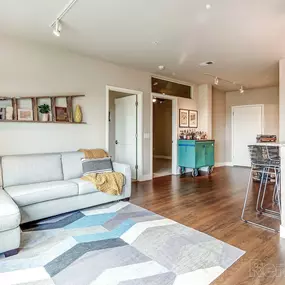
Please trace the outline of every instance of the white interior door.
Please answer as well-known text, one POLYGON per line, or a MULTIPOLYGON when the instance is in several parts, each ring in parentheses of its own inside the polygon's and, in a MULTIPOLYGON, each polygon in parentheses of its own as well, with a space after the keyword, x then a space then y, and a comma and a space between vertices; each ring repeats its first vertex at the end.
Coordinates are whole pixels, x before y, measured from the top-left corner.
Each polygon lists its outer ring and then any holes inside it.
POLYGON ((136 95, 132 95, 126 97, 115 99, 115 155, 115 161, 121 163, 127 164, 131 166, 132 176, 133 179, 137 179, 137 172, 136 168, 137 162, 137 111, 136 103, 137 101, 136 95))
POLYGON ((243 106, 233 107, 232 122, 232 134, 233 146, 232 151, 233 165, 242 166, 249 166, 251 165, 249 156, 248 145, 256 143, 256 136, 259 134, 263 134, 263 109, 262 105, 258 106, 249 106, 243 106))

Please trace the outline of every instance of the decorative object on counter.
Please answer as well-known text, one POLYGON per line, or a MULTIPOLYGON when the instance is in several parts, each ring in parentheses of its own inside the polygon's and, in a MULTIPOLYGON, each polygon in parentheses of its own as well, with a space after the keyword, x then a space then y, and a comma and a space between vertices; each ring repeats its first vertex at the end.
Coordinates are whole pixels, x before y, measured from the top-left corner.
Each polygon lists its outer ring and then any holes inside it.
POLYGON ((179 127, 182 128, 188 128, 189 126, 189 111, 185 109, 179 109, 179 127))
POLYGON ((49 112, 51 111, 50 106, 46 104, 43 104, 38 106, 39 111, 42 115, 42 121, 46 122, 49 121, 49 112))
POLYGON ((6 106, 6 120, 13 120, 13 107, 12 106, 8 106, 7 108, 6 106))
POLYGON ((184 140, 207 140, 207 136, 206 132, 198 131, 197 131, 194 129, 189 129, 187 130, 181 130, 180 132, 179 139, 184 140))
POLYGON ((0 108, 0 120, 5 120, 6 118, 6 108, 0 108))
POLYGON ((56 121, 63 121, 68 122, 67 108, 65 107, 57 107, 56 105, 55 109, 56 117, 56 121))
POLYGON ((197 128, 198 126, 198 111, 193 110, 189 110, 189 127, 193 128, 197 128))
POLYGON ((270 142, 277 142, 277 136, 275 135, 257 135, 256 140, 257 143, 260 143, 265 142, 263 143, 270 142))
POLYGON ((33 121, 33 110, 29 109, 18 109, 18 120, 21 121, 33 121))
POLYGON ((81 108, 77 103, 75 110, 74 118, 74 122, 79 123, 82 121, 82 113, 81 108))

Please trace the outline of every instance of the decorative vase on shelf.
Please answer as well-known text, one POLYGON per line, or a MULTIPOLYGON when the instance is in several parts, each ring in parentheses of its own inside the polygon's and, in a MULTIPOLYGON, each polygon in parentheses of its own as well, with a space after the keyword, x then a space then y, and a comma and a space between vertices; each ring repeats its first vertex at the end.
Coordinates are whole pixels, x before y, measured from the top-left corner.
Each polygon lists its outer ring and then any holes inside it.
POLYGON ((82 114, 81 107, 78 105, 76 105, 74 116, 74 122, 78 123, 82 122, 82 114))
POLYGON ((49 121, 49 113, 43 113, 42 116, 42 121, 45 122, 49 121))

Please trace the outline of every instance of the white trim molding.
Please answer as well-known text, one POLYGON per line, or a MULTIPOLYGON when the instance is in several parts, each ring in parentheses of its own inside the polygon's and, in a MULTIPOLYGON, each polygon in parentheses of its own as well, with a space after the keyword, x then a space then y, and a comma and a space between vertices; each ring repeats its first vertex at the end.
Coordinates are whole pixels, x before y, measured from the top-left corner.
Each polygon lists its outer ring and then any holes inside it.
POLYGON ((284 239, 285 239, 285 227, 282 225, 280 225, 280 237, 284 239))
POLYGON ((153 175, 152 174, 149 174, 141 176, 138 180, 140 182, 148 181, 153 179, 153 175))
POLYGON ((113 91, 135 95, 137 95, 138 108, 137 110, 138 114, 137 119, 137 162, 138 167, 137 178, 138 181, 144 181, 140 179, 143 177, 143 92, 141 91, 128 89, 112 86, 106 85, 106 108, 105 127, 106 131, 105 146, 106 150, 109 151, 109 91, 113 91))
POLYGON ((232 167, 233 166, 232 162, 217 162, 219 163, 215 163, 215 167, 219 167, 230 166, 232 167))

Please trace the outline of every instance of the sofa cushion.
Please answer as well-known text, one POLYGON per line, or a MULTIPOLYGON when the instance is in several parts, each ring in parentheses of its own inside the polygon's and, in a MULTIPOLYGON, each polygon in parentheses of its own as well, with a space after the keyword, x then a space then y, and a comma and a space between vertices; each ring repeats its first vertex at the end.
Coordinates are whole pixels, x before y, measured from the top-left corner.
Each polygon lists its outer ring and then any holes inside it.
POLYGON ((21 218, 20 216, 20 212, 18 207, 12 199, 4 190, 0 189, 0 232, 1 232, 17 228, 19 226, 21 218))
POLYGON ((94 173, 98 173, 111 172, 113 171, 113 167, 111 158, 109 157, 105 158, 87 159, 82 159, 83 174, 84 176, 87 175, 94 173))
POLYGON ((71 181, 77 184, 79 189, 79 195, 89 194, 91 193, 98 192, 98 188, 97 190, 94 185, 90 182, 79 178, 77 179, 72 179, 71 181))
POLYGON ((65 180, 73 179, 82 177, 83 174, 82 165, 81 159, 84 158, 84 154, 83 153, 78 151, 73 151, 75 152, 67 152, 61 153, 62 157, 62 163, 64 179, 65 180))
POLYGON ((22 185, 43 182, 63 180, 63 176, 61 160, 61 154, 36 154, 34 155, 24 155, 6 156, 2 157, 3 183, 4 187, 18 185, 22 185))
POLYGON ((25 206, 46 201, 62 198, 74 196, 78 195, 78 188, 77 184, 72 182, 66 181, 55 181, 51 182, 38 183, 25 185, 5 187, 5 190, 19 206, 25 206))

